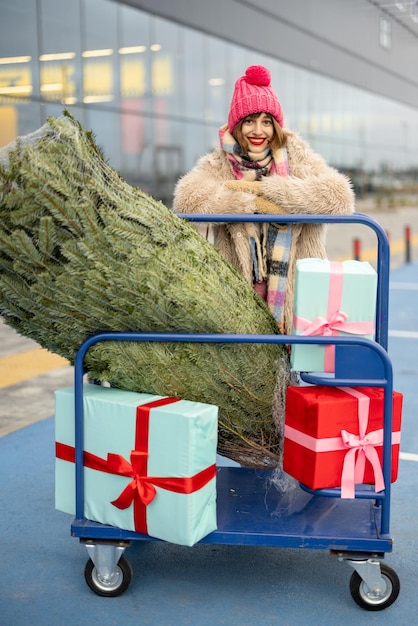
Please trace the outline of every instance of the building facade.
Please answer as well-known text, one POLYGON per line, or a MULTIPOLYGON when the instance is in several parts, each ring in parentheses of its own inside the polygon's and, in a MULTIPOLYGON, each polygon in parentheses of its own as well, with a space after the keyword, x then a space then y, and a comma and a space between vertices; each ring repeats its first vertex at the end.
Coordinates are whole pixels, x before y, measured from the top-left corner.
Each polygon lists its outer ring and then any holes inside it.
POLYGON ((234 81, 251 64, 264 64, 271 70, 273 86, 283 106, 286 126, 299 131, 331 164, 351 174, 360 194, 371 185, 402 186, 418 184, 418 73, 415 61, 418 49, 418 3, 363 0, 296 0, 292 4, 281 0, 132 0, 124 3, 111 0, 0 0, 0 146, 37 129, 50 116, 59 116, 67 107, 83 126, 92 130, 108 161, 126 180, 170 204, 175 180, 194 165, 196 159, 218 143, 218 129, 226 120, 234 81), (417 21, 412 17, 417 4, 417 21))

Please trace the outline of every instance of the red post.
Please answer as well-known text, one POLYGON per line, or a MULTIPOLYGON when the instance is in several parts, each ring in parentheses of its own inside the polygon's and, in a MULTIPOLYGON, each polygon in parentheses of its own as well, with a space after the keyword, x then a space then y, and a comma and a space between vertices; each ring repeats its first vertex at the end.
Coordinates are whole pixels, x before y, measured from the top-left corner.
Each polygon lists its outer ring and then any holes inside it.
POLYGON ((354 239, 353 242, 353 250, 354 260, 359 261, 360 261, 361 245, 360 239, 354 239))
POLYGON ((405 262, 410 264, 411 260, 411 230, 410 226, 406 226, 405 229, 405 262))

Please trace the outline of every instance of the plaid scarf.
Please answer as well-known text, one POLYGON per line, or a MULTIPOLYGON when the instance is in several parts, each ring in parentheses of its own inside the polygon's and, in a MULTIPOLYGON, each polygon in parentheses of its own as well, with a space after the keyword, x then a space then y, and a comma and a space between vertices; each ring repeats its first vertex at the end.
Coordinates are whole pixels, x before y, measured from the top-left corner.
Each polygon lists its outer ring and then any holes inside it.
MULTIPOLYGON (((283 315, 287 281, 289 258, 292 234, 292 224, 260 224, 261 228, 257 229, 255 224, 246 224, 246 225, 249 237, 253 266, 254 282, 261 282, 267 279, 267 304, 279 327, 283 328, 283 315)), ((261 180, 263 176, 278 175, 285 176, 289 174, 289 170, 286 147, 272 153, 270 149, 265 150, 263 154, 243 153, 241 148, 225 125, 219 131, 221 146, 226 154, 231 166, 232 171, 236 179, 255 180, 261 180)))

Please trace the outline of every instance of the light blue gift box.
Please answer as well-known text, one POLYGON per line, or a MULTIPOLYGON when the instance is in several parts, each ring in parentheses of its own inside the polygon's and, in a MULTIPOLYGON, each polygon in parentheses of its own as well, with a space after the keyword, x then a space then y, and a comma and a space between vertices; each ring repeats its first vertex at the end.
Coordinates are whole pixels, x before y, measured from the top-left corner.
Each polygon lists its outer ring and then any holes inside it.
MULTIPOLYGON (((182 400, 151 409, 149 420, 148 451, 148 476, 189 478, 216 463, 218 412, 217 406, 182 400)), ((129 462, 135 440, 137 407, 154 401, 163 397, 126 391, 85 383, 83 396, 84 408, 84 450, 103 459, 110 453, 121 455, 129 462)), ((146 519, 148 535, 174 543, 191 546, 217 528, 216 513, 216 478, 212 477, 202 488, 190 494, 178 493, 156 486, 156 496, 146 508, 146 519)), ((85 505, 84 515, 87 519, 127 530, 135 530, 133 505, 123 511, 110 503, 118 498, 132 478, 99 471, 84 467, 85 505)), ((55 430, 56 442, 75 447, 74 387, 55 391, 55 430)), ((55 505, 57 509, 75 515, 75 464, 56 457, 55 480, 55 505)))
MULTIPOLYGON (((319 317, 327 318, 331 271, 331 262, 327 260, 311 258, 297 260, 296 267, 294 308, 294 318, 298 318, 312 322, 319 317)), ((347 260, 339 264, 343 270, 342 296, 339 309, 347 315, 347 323, 358 322, 370 322, 373 329, 375 321, 377 286, 377 273, 369 263, 352 260, 347 260)), ((293 344, 291 350, 291 369, 295 371, 318 372, 324 372, 325 346, 315 345, 293 344)), ((341 331, 338 335, 373 339, 373 333, 357 334, 345 333, 341 331)), ((302 330, 297 330, 293 321, 292 334, 298 335, 302 334, 302 330)), ((325 371, 333 372, 333 367, 325 371)))

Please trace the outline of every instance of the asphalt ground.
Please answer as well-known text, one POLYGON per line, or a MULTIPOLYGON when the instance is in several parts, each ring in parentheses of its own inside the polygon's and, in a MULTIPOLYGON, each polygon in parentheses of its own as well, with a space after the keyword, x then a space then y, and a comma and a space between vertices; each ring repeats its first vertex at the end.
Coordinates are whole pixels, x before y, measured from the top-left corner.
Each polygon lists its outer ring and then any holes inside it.
MULTIPOLYGON (((47 355, 33 342, 19 336, 0 323, 0 492, 1 496, 0 531, 2 546, 3 579, 0 588, 0 625, 5 626, 26 626, 148 624, 170 626, 227 624, 231 626, 352 624, 414 624, 418 613, 416 552, 417 548, 416 521, 418 514, 418 431, 415 420, 418 406, 416 351, 418 335, 418 266, 414 259, 418 252, 414 233, 418 232, 418 210, 401 209, 395 213, 372 214, 390 234, 393 253, 391 268, 389 353, 393 364, 395 389, 405 394, 399 477, 392 489, 391 532, 394 538, 394 551, 384 559, 398 574, 401 580, 401 593, 394 605, 380 613, 363 612, 353 601, 348 590, 351 569, 324 551, 201 544, 188 548, 157 542, 134 542, 126 553, 134 569, 134 580, 124 595, 114 599, 100 598, 89 590, 84 580, 83 571, 87 556, 86 549, 70 536, 71 516, 54 510, 54 390, 72 384, 72 368, 54 355, 47 355), (404 264, 404 226, 412 227, 412 263, 404 264)), ((328 230, 328 251, 331 259, 349 258, 356 232, 333 233, 337 226, 328 230)), ((360 234, 363 243, 363 260, 372 260, 373 250, 366 235, 360 234)))

